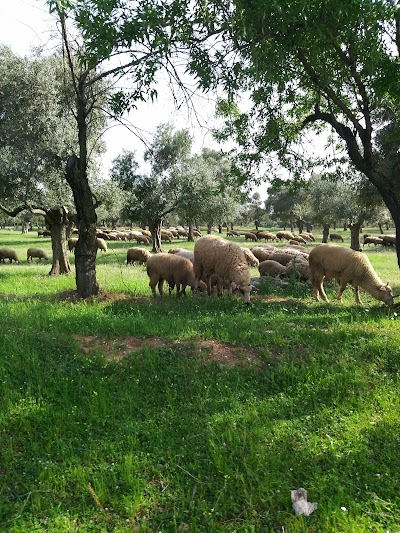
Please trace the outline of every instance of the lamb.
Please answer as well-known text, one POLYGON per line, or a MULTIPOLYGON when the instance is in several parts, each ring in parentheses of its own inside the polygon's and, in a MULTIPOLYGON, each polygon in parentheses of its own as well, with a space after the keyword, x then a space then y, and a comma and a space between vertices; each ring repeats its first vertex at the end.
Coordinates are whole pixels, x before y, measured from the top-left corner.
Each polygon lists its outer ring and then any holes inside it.
POLYGON ((12 249, 8 248, 0 248, 0 263, 1 261, 5 262, 5 259, 9 259, 9 263, 12 263, 14 260, 17 264, 19 261, 16 251, 12 249))
POLYGON ((333 241, 335 240, 336 241, 344 242, 343 237, 338 233, 330 233, 330 240, 333 241))
POLYGON ((161 296, 163 295, 163 286, 165 280, 172 288, 176 285, 178 298, 182 294, 186 295, 185 289, 188 285, 193 288, 196 286, 193 268, 193 265, 189 259, 172 254, 164 253, 158 253, 150 257, 147 262, 147 273, 150 279, 149 285, 155 298, 156 294, 156 285, 158 285, 158 289, 161 296))
MULTIPOLYGON (((196 283, 196 288, 198 283, 203 276, 207 283, 207 292, 211 296, 211 277, 214 273, 223 281, 231 282, 235 283, 242 295, 243 300, 246 304, 250 304, 250 299, 251 283, 249 270, 244 253, 239 245, 217 236, 211 235, 207 235, 200 238, 196 243, 194 249, 194 268, 196 283)), ((219 287, 218 294, 221 295, 221 287, 219 287)))
POLYGON ((145 249, 143 248, 129 248, 127 251, 127 264, 134 264, 134 262, 137 262, 142 264, 147 263, 147 260, 151 257, 151 253, 145 249))
POLYGON ((259 261, 257 257, 247 248, 245 247, 241 247, 242 251, 243 251, 248 265, 254 267, 258 267, 259 263, 259 261))
POLYGON ((105 240, 100 238, 96 238, 97 248, 98 249, 101 251, 102 251, 106 252, 108 248, 105 240))
POLYGON ((41 263, 42 258, 43 259, 48 260, 49 258, 48 254, 42 249, 38 248, 29 248, 27 251, 27 261, 33 260, 34 257, 37 257, 41 263))
POLYGON ((260 263, 258 268, 259 270, 260 276, 269 276, 273 277, 282 276, 286 276, 286 267, 280 263, 274 260, 265 260, 260 263))
POLYGON ((309 258, 309 263, 311 271, 311 280, 315 299, 319 301, 320 294, 324 301, 329 302, 323 288, 323 279, 335 279, 339 281, 340 287, 337 298, 341 303, 343 291, 349 283, 355 288, 355 300, 357 304, 361 304, 359 293, 360 288, 367 292, 374 298, 385 303, 388 307, 393 305, 393 299, 392 290, 390 286, 383 283, 373 268, 368 258, 364 253, 356 251, 336 245, 326 244, 316 246, 310 253, 309 258))

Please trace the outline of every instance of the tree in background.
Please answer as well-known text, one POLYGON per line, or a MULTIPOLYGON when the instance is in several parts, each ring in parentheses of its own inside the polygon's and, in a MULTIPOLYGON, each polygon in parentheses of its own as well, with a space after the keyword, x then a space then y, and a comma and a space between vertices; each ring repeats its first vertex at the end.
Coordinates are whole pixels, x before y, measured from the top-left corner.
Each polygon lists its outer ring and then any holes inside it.
POLYGON ((400 72, 398 68, 400 51, 400 5, 392 0, 366 0, 313 2, 298 0, 285 4, 283 9, 281 2, 237 0, 222 3, 217 0, 195 5, 193 16, 189 13, 181 31, 193 57, 202 59, 190 62, 190 68, 207 91, 221 83, 228 95, 220 108, 227 120, 219 138, 234 138, 242 149, 238 161, 250 170, 264 160, 273 165, 275 155, 280 163, 300 177, 310 170, 310 164, 325 165, 328 172, 333 158, 310 156, 305 145, 298 147, 298 142, 310 128, 316 132, 326 131, 334 136, 335 154, 343 156, 377 188, 392 216, 396 227, 398 264, 400 268, 400 155, 398 149, 400 138, 399 105, 400 97, 400 72), (240 113, 235 99, 245 92, 250 96, 250 110, 240 113))
POLYGON ((123 215, 132 221, 137 221, 140 225, 148 226, 153 238, 153 252, 161 252, 161 228, 163 221, 168 214, 174 212, 187 196, 187 189, 183 188, 182 172, 185 164, 189 158, 192 142, 187 130, 179 130, 174 132, 171 124, 161 124, 157 129, 152 144, 145 154, 145 160, 151 164, 151 176, 137 174, 138 165, 135 159, 135 154, 131 152, 125 152, 113 161, 111 172, 111 179, 119 183, 122 188, 130 193, 123 209, 123 215))
MULTIPOLYGON (((71 269, 65 243, 68 229, 74 221, 74 205, 71 192, 65 181, 64 172, 64 163, 68 154, 76 147, 76 132, 74 128, 74 120, 68 103, 72 95, 71 87, 65 80, 61 56, 42 57, 39 53, 27 58, 21 58, 15 55, 6 47, 0 47, 0 91, 1 95, 0 132, 0 193, 1 209, 13 217, 27 210, 43 216, 52 238, 53 263, 50 274, 70 273, 71 269)), ((97 145, 98 150, 94 150, 94 154, 98 154, 101 147, 97 145)), ((94 135, 97 136, 98 130, 94 127, 94 135)))

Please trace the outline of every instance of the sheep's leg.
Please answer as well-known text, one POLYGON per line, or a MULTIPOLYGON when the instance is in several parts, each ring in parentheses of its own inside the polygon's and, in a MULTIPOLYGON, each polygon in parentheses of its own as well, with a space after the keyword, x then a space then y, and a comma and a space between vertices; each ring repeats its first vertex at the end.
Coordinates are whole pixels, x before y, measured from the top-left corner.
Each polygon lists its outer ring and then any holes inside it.
POLYGON ((159 289, 160 296, 163 296, 163 291, 164 279, 160 279, 158 283, 158 291, 159 289))
POLYGON ((359 287, 355 285, 354 290, 356 304, 361 305, 362 305, 362 303, 360 299, 359 287))
POLYGON ((155 287, 157 283, 157 281, 153 282, 153 280, 150 280, 149 285, 152 291, 153 296, 156 297, 156 292, 155 287))
POLYGON ((342 295, 345 289, 346 289, 347 283, 345 283, 341 282, 340 285, 339 291, 337 296, 337 300, 342 303, 342 295))
POLYGON ((314 295, 316 301, 319 301, 320 297, 326 302, 329 303, 329 301, 324 290, 323 285, 323 278, 319 277, 313 277, 312 279, 312 283, 314 295))
POLYGON ((209 276, 206 278, 207 292, 208 296, 211 296, 212 292, 211 283, 211 276, 209 276))

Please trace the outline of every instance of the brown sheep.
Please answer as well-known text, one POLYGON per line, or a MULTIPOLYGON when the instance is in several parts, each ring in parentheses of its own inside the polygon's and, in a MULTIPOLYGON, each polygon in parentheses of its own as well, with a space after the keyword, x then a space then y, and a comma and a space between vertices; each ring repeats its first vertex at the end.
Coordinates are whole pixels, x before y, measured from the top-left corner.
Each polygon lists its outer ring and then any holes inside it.
POLYGON ((259 231, 257 234, 258 241, 259 240, 264 239, 266 243, 267 239, 268 241, 273 240, 271 241, 277 240, 277 237, 272 233, 263 231, 259 231))
POLYGON ((126 259, 127 264, 134 264, 134 262, 137 262, 142 264, 146 263, 150 256, 151 258, 151 253, 145 249, 141 248, 129 248, 127 251, 127 261, 126 259))
POLYGON ((330 235, 329 236, 331 241, 337 241, 344 242, 343 237, 338 233, 330 233, 330 235))
POLYGON ((161 296, 163 295, 163 285, 165 280, 173 288, 176 284, 178 297, 182 294, 186 295, 186 286, 195 287, 195 281, 192 262, 188 259, 184 257, 180 257, 175 254, 161 253, 150 256, 147 262, 147 273, 150 279, 149 284, 154 297, 156 294, 156 285, 158 285, 158 289, 161 296))
POLYGON ((314 297, 318 301, 320 295, 324 301, 329 302, 323 288, 323 280, 326 279, 330 280, 335 279, 339 282, 340 287, 337 298, 341 303, 342 295, 348 283, 355 288, 355 299, 357 304, 361 304, 359 293, 360 288, 367 292, 373 297, 389 306, 393 305, 393 297, 391 287, 383 283, 373 268, 368 258, 364 253, 356 251, 336 245, 324 244, 316 246, 310 253, 309 260, 314 297))
POLYGON ((207 281, 207 291, 210 296, 211 292, 211 276, 215 274, 224 282, 234 282, 242 295, 243 300, 247 305, 250 301, 250 293, 252 288, 250 279, 250 275, 246 259, 244 253, 239 245, 217 236, 207 235, 197 241, 194 248, 194 267, 196 283, 204 277, 207 281))
POLYGON ((5 259, 9 259, 9 263, 12 263, 14 260, 17 264, 19 261, 16 251, 12 249, 8 248, 0 248, 0 263, 1 261, 5 262, 5 259))
POLYGON ((243 235, 245 236, 245 240, 251 240, 252 242, 256 242, 257 240, 257 236, 253 233, 251 232, 247 232, 243 235))
POLYGON ((284 239, 288 241, 293 239, 294 238, 294 234, 292 232, 288 231, 278 231, 276 234, 276 238, 280 240, 284 239))
POLYGON ((272 260, 265 260, 260 263, 258 268, 259 270, 260 276, 266 276, 277 277, 277 276, 281 277, 286 276, 286 267, 280 263, 276 261, 272 260))
POLYGON ((68 239, 68 248, 71 253, 74 249, 78 240, 78 238, 72 238, 68 239))
POLYGON ((42 258, 43 259, 48 260, 49 258, 48 254, 42 249, 36 248, 29 248, 27 251, 27 262, 31 261, 30 260, 30 258, 33 262, 33 257, 37 257, 41 263, 42 258))

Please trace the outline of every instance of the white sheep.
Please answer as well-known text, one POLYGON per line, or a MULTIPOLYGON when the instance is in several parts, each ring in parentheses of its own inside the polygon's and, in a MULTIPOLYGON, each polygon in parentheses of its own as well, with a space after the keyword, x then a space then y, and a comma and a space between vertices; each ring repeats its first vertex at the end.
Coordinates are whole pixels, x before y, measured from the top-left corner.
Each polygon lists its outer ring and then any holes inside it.
POLYGON ((134 247, 127 249, 127 258, 126 263, 129 264, 134 264, 134 262, 137 262, 142 264, 146 263, 150 256, 151 258, 151 253, 147 250, 143 248, 132 248, 134 247))
POLYGON ((163 286, 165 280, 172 289, 176 285, 178 298, 182 293, 186 295, 185 290, 187 286, 195 288, 195 281, 192 261, 186 258, 178 256, 177 254, 159 253, 150 257, 147 262, 147 273, 150 279, 149 285, 154 296, 156 296, 156 285, 158 285, 158 289, 161 296, 163 295, 163 286))
POLYGON ((186 257, 188 259, 192 262, 193 265, 194 261, 194 252, 189 250, 182 250, 178 252, 175 255, 182 257, 186 257))
POLYGON ((260 263, 258 268, 259 270, 260 276, 285 277, 287 273, 286 271, 286 267, 280 263, 274 260, 265 260, 260 263))
POLYGON ((39 259, 40 262, 43 259, 48 260, 49 258, 48 254, 42 249, 38 248, 29 248, 27 251, 27 262, 29 262, 31 258, 32 262, 34 257, 35 257, 39 259))
POLYGON ((392 290, 390 286, 383 283, 373 268, 368 258, 364 253, 356 251, 336 245, 322 244, 315 247, 310 253, 309 258, 309 262, 311 273, 311 280, 315 299, 318 301, 320 294, 324 301, 329 302, 323 288, 323 280, 326 279, 330 280, 335 279, 339 282, 340 287, 337 298, 341 303, 343 291, 349 283, 355 288, 355 299, 357 304, 361 304, 359 293, 360 288, 368 293, 377 300, 382 301, 389 306, 393 305, 393 299, 392 290))
POLYGON ((102 251, 106 252, 108 248, 105 240, 100 238, 96 238, 97 250, 98 248, 101 252, 102 251))
POLYGON ((259 261, 258 259, 249 249, 245 247, 241 247, 242 251, 243 251, 248 265, 252 267, 258 267, 259 263, 259 261))
MULTIPOLYGON (((207 291, 210 296, 211 292, 211 277, 214 273, 219 277, 221 281, 233 282, 241 293, 243 300, 247 305, 250 301, 251 282, 249 270, 244 253, 239 245, 217 236, 211 235, 207 235, 200 238, 196 243, 194 249, 194 271, 197 284, 204 277, 207 284, 207 291)), ((221 287, 218 292, 221 296, 221 287)))
POLYGON ((288 241, 293 239, 294 238, 294 234, 292 232, 288 231, 278 231, 276 234, 276 238, 280 240, 284 239, 288 241))

